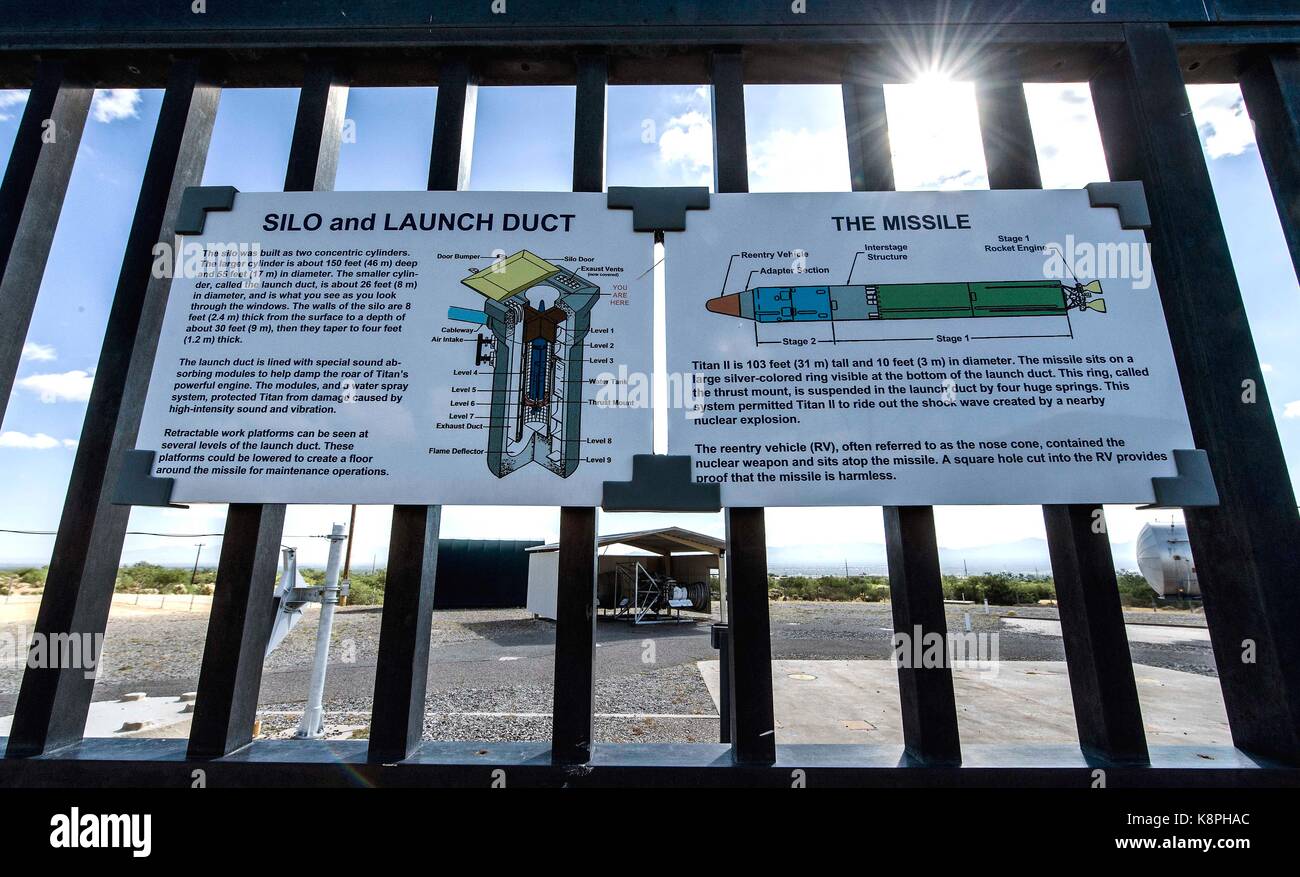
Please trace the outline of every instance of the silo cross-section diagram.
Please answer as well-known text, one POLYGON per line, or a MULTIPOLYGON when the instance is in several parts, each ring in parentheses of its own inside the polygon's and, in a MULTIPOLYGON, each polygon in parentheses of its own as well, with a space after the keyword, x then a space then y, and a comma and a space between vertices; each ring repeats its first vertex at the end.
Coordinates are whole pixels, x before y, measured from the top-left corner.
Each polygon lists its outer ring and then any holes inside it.
POLYGON ((452 319, 481 323, 491 334, 490 345, 479 341, 476 365, 492 362, 493 371, 488 431, 487 466, 500 479, 530 463, 536 463, 565 479, 574 473, 581 459, 581 436, 584 342, 590 328, 590 313, 600 296, 600 288, 575 272, 552 263, 527 250, 521 250, 465 277, 462 283, 485 297, 481 312, 451 307, 449 315, 452 319))

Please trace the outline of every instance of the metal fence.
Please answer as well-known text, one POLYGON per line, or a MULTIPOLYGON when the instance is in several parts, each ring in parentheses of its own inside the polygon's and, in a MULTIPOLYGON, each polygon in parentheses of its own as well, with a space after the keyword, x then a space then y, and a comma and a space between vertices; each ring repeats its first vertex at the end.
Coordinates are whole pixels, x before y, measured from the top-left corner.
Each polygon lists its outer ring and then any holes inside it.
MULTIPOLYGON (((717 192, 746 190, 745 83, 842 84, 852 183, 858 192, 893 189, 882 83, 904 80, 908 56, 944 54, 966 58, 974 73, 991 188, 1041 186, 1022 82, 1088 81, 1112 179, 1144 182, 1153 223, 1149 240, 1193 433, 1214 467, 1221 506, 1186 511, 1234 747, 1206 751, 1147 747, 1107 536, 1093 531, 1094 505, 1047 506, 1044 510, 1079 737, 1078 747, 960 747, 950 669, 900 669, 904 747, 783 746, 775 733, 763 509, 726 509, 731 641, 723 672, 729 681, 728 744, 593 746, 595 508, 562 509, 552 744, 421 743, 439 508, 401 505, 394 513, 369 742, 251 740, 271 601, 255 584, 274 576, 285 506, 231 504, 227 519, 190 740, 82 740, 94 683, 79 670, 27 668, 0 768, 0 785, 188 785, 199 767, 212 785, 315 784, 537 784, 791 784, 856 785, 1094 785, 1099 768, 1113 785, 1297 783, 1300 744, 1300 519, 1185 89, 1186 82, 1241 82, 1293 259, 1300 264, 1300 16, 1288 0, 1115 0, 837 2, 785 3, 544 0, 498 4, 220 2, 130 5, 49 0, 0 3, 0 86, 31 89, 0 193, 0 398, 7 401, 94 87, 166 87, 114 298, 36 627, 37 635, 104 633, 130 508, 110 502, 125 450, 133 447, 170 281, 151 277, 152 246, 170 240, 182 190, 200 181, 222 87, 301 86, 284 190, 323 190, 332 187, 349 86, 438 85, 428 187, 448 191, 463 185, 463 135, 477 84, 576 84, 573 190, 602 190, 607 84, 711 83, 717 192)), ((884 509, 895 629, 946 634, 933 513, 927 506, 884 509)))

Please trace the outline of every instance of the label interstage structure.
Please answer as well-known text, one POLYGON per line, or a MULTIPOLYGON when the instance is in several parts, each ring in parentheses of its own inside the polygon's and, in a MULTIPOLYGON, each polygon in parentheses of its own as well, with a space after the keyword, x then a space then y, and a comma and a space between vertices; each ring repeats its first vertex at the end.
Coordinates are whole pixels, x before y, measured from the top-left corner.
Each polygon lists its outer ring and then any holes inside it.
POLYGON ((687 232, 666 234, 667 364, 678 382, 693 388, 688 403, 669 411, 669 452, 691 456, 695 481, 719 483, 723 505, 751 506, 948 504, 1147 503, 1155 500, 1151 478, 1178 476, 1173 451, 1195 447, 1143 232, 1123 229, 1115 208, 1091 206, 1087 191, 1068 190, 926 193, 714 194, 708 210, 690 214, 687 232))
POLYGON ((209 211, 200 234, 182 236, 154 269, 175 272, 136 448, 155 452, 153 475, 174 479, 172 501, 419 504, 598 505, 604 481, 630 478, 632 455, 652 451, 652 409, 629 401, 620 381, 652 370, 653 240, 633 232, 629 214, 609 211, 602 193, 406 193, 239 193, 231 209, 209 211))

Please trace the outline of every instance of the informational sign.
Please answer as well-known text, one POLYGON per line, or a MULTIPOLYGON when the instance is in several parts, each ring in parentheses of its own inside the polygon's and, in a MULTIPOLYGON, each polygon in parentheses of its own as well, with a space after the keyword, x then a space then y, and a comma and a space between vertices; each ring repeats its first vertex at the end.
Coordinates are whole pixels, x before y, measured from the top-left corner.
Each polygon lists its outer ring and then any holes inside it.
POLYGON ((202 234, 183 237, 161 267, 175 273, 137 447, 155 451, 154 475, 175 478, 172 501, 428 504, 599 505, 603 481, 630 478, 632 455, 652 450, 651 408, 622 403, 613 388, 620 366, 647 375, 651 369, 652 237, 633 232, 630 213, 608 211, 603 193, 238 193, 231 211, 209 211, 202 234))
POLYGON ((666 241, 667 365, 678 386, 691 388, 669 412, 669 451, 692 456, 695 480, 720 483, 724 506, 1152 502, 1151 477, 1177 475, 1172 450, 1194 447, 1143 233, 1122 229, 1115 208, 1092 208, 1085 190, 934 193, 714 195, 708 210, 690 214, 685 233, 668 233, 666 241))

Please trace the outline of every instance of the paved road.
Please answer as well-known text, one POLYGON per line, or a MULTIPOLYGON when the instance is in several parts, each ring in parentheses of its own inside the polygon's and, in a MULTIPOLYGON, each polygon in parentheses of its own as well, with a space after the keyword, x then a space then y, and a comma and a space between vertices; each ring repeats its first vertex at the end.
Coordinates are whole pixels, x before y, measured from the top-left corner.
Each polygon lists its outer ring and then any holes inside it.
MULTIPOLYGON (((463 702, 467 691, 493 701, 492 692, 508 692, 497 705, 503 708, 549 710, 555 625, 517 610, 439 612, 435 618, 429 674, 430 701, 454 707, 463 702)), ((637 712, 640 706, 661 707, 653 678, 667 674, 688 685, 696 661, 715 659, 707 623, 634 627, 621 622, 603 621, 597 625, 596 675, 609 712, 637 712)), ((104 662, 95 699, 114 700, 130 690, 168 696, 195 689, 207 618, 200 614, 173 614, 111 619, 104 662)), ((891 651, 892 623, 888 604, 838 603, 771 603, 773 654, 775 659, 886 659, 891 651)), ((366 705, 373 686, 380 614, 376 609, 341 610, 336 624, 328 693, 331 703, 366 705)), ((315 633, 314 619, 307 619, 268 660, 260 700, 265 705, 300 705, 306 691, 315 633)), ((968 611, 975 632, 997 632, 1001 660, 1064 660, 1062 642, 1049 625, 1040 631, 1017 629, 977 607, 949 607, 949 630, 962 630, 968 611)), ((1132 636, 1131 651, 1134 662, 1212 676, 1216 674, 1208 642, 1171 637, 1169 642, 1146 642, 1132 636)), ((21 675, 18 666, 0 666, 0 715, 11 714, 21 675)), ((709 702, 688 691, 683 711, 704 710, 709 702)), ((1017 615, 1054 618, 1054 610, 1022 606, 1017 615)), ((21 625, 0 625, 0 636, 22 637, 25 632, 21 625)), ((1161 615, 1164 623, 1195 623, 1195 618, 1161 615)))

